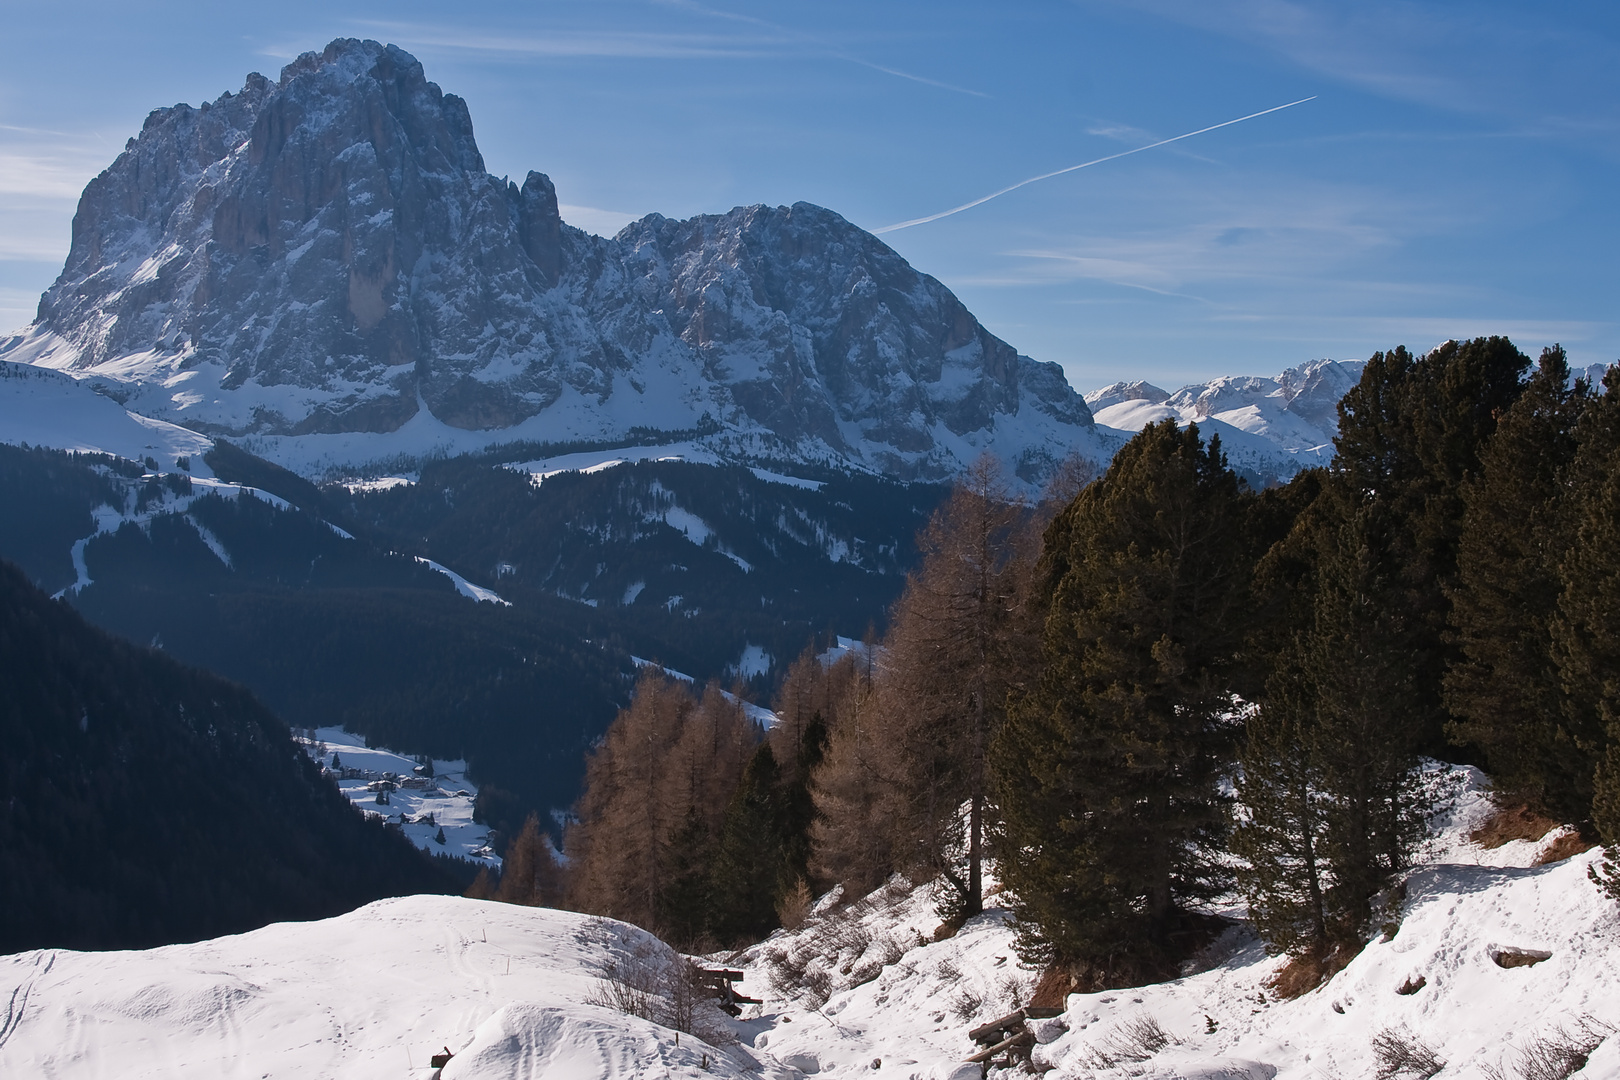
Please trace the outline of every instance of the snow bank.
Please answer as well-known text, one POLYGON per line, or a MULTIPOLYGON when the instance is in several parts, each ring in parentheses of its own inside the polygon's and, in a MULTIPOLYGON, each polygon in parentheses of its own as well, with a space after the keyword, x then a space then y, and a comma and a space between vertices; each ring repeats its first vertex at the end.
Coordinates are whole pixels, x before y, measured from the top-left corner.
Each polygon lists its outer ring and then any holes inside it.
POLYGON ((681 1077, 790 1076, 735 1047, 725 1052, 654 1024, 586 1003, 616 951, 639 944, 664 949, 638 929, 569 913, 446 897, 422 896, 382 901, 332 920, 283 924, 202 943, 139 951, 91 953, 45 950, 0 957, 0 1072, 0 1076, 163 1078, 429 1079, 429 1056, 446 1046, 455 1053, 443 1080, 534 1078, 637 1080, 681 1077))

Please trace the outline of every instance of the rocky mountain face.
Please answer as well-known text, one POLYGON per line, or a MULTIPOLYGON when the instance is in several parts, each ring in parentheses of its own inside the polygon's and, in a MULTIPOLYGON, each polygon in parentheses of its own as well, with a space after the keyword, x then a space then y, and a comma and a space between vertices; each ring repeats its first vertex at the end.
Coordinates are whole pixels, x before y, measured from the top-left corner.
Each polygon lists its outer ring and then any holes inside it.
POLYGON ((987 448, 1031 482, 1073 448, 1094 439, 1091 413, 1054 364, 1037 364, 988 332, 941 283, 915 270, 878 239, 819 206, 749 207, 680 222, 653 215, 604 240, 562 223, 552 182, 534 171, 519 185, 486 173, 465 103, 427 80, 417 60, 396 47, 342 39, 287 66, 275 83, 257 74, 210 104, 156 110, 119 158, 84 190, 63 275, 43 296, 34 325, 0 344, 0 356, 93 376, 136 411, 218 434, 280 436, 398 431, 424 414, 451 430, 519 430, 526 439, 611 438, 635 428, 723 431, 761 454, 840 459, 904 478, 946 476, 987 448))

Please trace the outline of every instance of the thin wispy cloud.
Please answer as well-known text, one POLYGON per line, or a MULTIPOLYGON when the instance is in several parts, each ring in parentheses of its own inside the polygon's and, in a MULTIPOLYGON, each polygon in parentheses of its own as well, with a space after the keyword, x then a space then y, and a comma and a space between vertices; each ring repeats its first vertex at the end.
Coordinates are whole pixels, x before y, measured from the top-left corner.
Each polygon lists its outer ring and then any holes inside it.
POLYGON ((870 61, 840 49, 833 43, 822 37, 759 18, 718 9, 697 3, 693 0, 655 0, 659 5, 706 17, 731 21, 768 29, 787 38, 825 52, 829 56, 895 77, 953 92, 983 98, 991 98, 988 93, 870 61))
POLYGON ((1155 137, 1152 133, 1130 125, 1119 123, 1098 123, 1086 129, 1087 134, 1124 142, 1140 143, 1150 141, 1155 137))
POLYGON ((0 148, 0 197, 21 197, 54 200, 77 200, 89 180, 105 167, 106 160, 83 154, 63 154, 46 151, 23 151, 0 148))
POLYGON ((938 213, 901 222, 871 230, 877 234, 884 234, 940 220, 973 208, 1034 183, 1153 149, 1259 117, 1314 100, 1316 95, 1308 97, 1142 146, 1028 178, 971 201, 938 213))
POLYGON ((844 55, 839 58, 850 62, 885 74, 958 93, 987 99, 991 97, 988 93, 963 87, 877 64, 851 56, 844 55))
POLYGON ((358 24, 382 33, 402 45, 425 52, 440 49, 496 54, 564 58, 682 59, 747 58, 777 54, 792 43, 776 37, 752 37, 637 31, 559 30, 536 34, 509 34, 460 29, 433 25, 385 22, 363 22, 358 24))
POLYGON ((1569 93, 1572 86, 1586 85, 1584 72, 1620 70, 1620 44, 1602 34, 1581 33, 1575 22, 1560 23, 1557 6, 1526 5, 1488 17, 1466 6, 1424 5, 1405 0, 1366 0, 1358 5, 1329 0, 1130 0, 1129 8, 1253 45, 1260 45, 1301 68, 1384 97, 1462 113, 1536 119, 1553 126, 1568 123, 1578 126, 1596 116, 1615 118, 1616 98, 1569 93))

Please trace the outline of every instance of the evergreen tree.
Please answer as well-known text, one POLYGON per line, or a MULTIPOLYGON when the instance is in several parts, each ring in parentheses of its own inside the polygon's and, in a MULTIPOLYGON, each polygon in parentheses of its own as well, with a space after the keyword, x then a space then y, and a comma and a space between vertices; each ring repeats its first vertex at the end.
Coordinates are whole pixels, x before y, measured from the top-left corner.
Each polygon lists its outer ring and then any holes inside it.
POLYGON ((1145 429, 1119 452, 1103 478, 1085 489, 1048 529, 1044 558, 1052 589, 1043 647, 1046 670, 1032 692, 1013 704, 992 758, 1006 831, 1001 873, 1013 896, 1022 955, 1036 961, 1057 961, 1088 970, 1094 980, 1118 982, 1160 971, 1175 955, 1186 903, 1212 896, 1223 884, 1216 856, 1223 839, 1224 807, 1218 781, 1233 738, 1231 679, 1241 640, 1243 602, 1252 566, 1242 523, 1246 500, 1215 439, 1205 445, 1194 426, 1182 432, 1169 421, 1145 429))
POLYGON ((1247 721, 1236 789, 1242 812, 1232 833, 1231 850, 1241 860, 1237 880, 1248 902, 1251 919, 1271 950, 1297 955, 1325 953, 1328 942, 1323 829, 1323 791, 1317 761, 1308 743, 1309 705, 1289 698, 1284 688, 1295 680, 1283 678, 1247 721))
POLYGON ((1273 949, 1322 958, 1333 945, 1364 941, 1375 896, 1409 861, 1426 810, 1416 781, 1416 732, 1407 709, 1417 675, 1409 659, 1386 645, 1409 637, 1416 617, 1402 605, 1407 587, 1389 535, 1402 526, 1387 503, 1362 497, 1342 475, 1316 477, 1317 496, 1283 541, 1273 546, 1256 571, 1256 592, 1263 598, 1261 608, 1282 619, 1288 638, 1269 627, 1260 636, 1274 645, 1264 694, 1248 722, 1237 787, 1241 810, 1232 849, 1243 861, 1238 877, 1257 925, 1273 949))
POLYGON ((1591 820, 1601 840, 1610 847, 1601 873, 1595 875, 1610 894, 1620 901, 1620 546, 1620 366, 1611 366, 1604 377, 1603 391, 1585 411, 1577 427, 1578 450, 1569 472, 1567 526, 1570 530, 1569 546, 1560 568, 1561 599, 1551 626, 1554 657, 1565 696, 1564 715, 1574 749, 1595 768, 1591 820))
POLYGON ((1480 455, 1480 473, 1463 485, 1464 514, 1451 619, 1462 656, 1445 675, 1446 705, 1456 718, 1447 730, 1454 740, 1480 749, 1499 795, 1565 821, 1584 822, 1591 814, 1593 760, 1579 748, 1564 715, 1565 699, 1552 649, 1551 628, 1561 594, 1560 567, 1570 540, 1561 497, 1566 474, 1576 454, 1575 426, 1590 397, 1584 383, 1571 387, 1565 353, 1556 346, 1543 351, 1538 367, 1480 455))
POLYGON ((1320 525, 1314 621, 1299 660, 1304 687, 1315 702, 1306 748, 1319 767, 1323 793, 1324 860, 1331 867, 1333 882, 1327 899, 1338 931, 1348 938, 1366 934, 1375 895, 1406 867, 1422 829, 1425 808, 1416 779, 1419 730, 1409 722, 1407 710, 1420 675, 1406 657, 1391 653, 1387 643, 1409 637, 1411 623, 1420 617, 1400 605, 1407 591, 1400 565, 1392 565, 1390 534, 1400 527, 1386 507, 1376 501, 1360 506, 1341 482, 1325 488, 1326 521, 1320 525))
POLYGON ((1418 731, 1420 748, 1436 756, 1447 752, 1442 682, 1446 669, 1460 657, 1449 635, 1450 591, 1455 583, 1464 510, 1463 483, 1479 471, 1479 453, 1494 431, 1497 419, 1517 399, 1529 360, 1504 337, 1446 343, 1419 359, 1401 347, 1369 358, 1360 381, 1342 398, 1333 472, 1344 478, 1358 499, 1373 500, 1387 507, 1389 528, 1383 538, 1402 595, 1396 602, 1411 616, 1402 635, 1384 645, 1392 656, 1377 663, 1396 664, 1404 657, 1412 672, 1411 695, 1403 710, 1418 731))
POLYGON ((730 800, 721 834, 710 884, 715 914, 713 928, 723 941, 755 940, 776 927, 776 902, 786 886, 779 797, 779 770, 768 741, 757 748, 730 800))
POLYGON ((684 821, 671 839, 664 886, 660 891, 657 924, 669 940, 697 951, 715 928, 716 914, 714 883, 718 838, 696 806, 688 807, 684 821))
MULTIPOLYGON (((799 881, 808 879, 811 853, 811 832, 816 813, 810 780, 825 758, 828 741, 827 726, 820 713, 816 711, 800 733, 796 745, 791 747, 791 768, 783 768, 780 777, 780 822, 783 851, 783 893, 792 889, 799 881)), ((785 741, 777 738, 777 728, 772 728, 771 745, 775 748, 785 741)))

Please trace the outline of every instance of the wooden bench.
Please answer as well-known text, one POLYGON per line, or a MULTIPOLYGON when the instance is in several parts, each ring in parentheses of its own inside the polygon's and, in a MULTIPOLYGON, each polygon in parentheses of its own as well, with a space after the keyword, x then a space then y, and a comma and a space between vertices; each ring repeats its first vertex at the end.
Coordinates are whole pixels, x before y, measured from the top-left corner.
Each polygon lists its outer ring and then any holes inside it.
POLYGON ((698 968, 698 982, 718 1000, 719 1007, 733 1017, 740 1016, 742 1004, 762 1004, 761 1000, 738 994, 734 984, 742 980, 745 974, 741 971, 728 969, 710 969, 698 968))
POLYGON ((1005 1063, 1009 1067, 1020 1059, 1027 1061, 1036 1038, 1024 1022, 1029 1019, 1043 1019, 1061 1015, 1064 1010, 1056 1007, 1025 1007, 969 1031, 969 1038, 984 1048, 964 1059, 969 1063, 979 1063, 986 1072, 992 1059, 999 1054, 1006 1054, 1005 1063))

